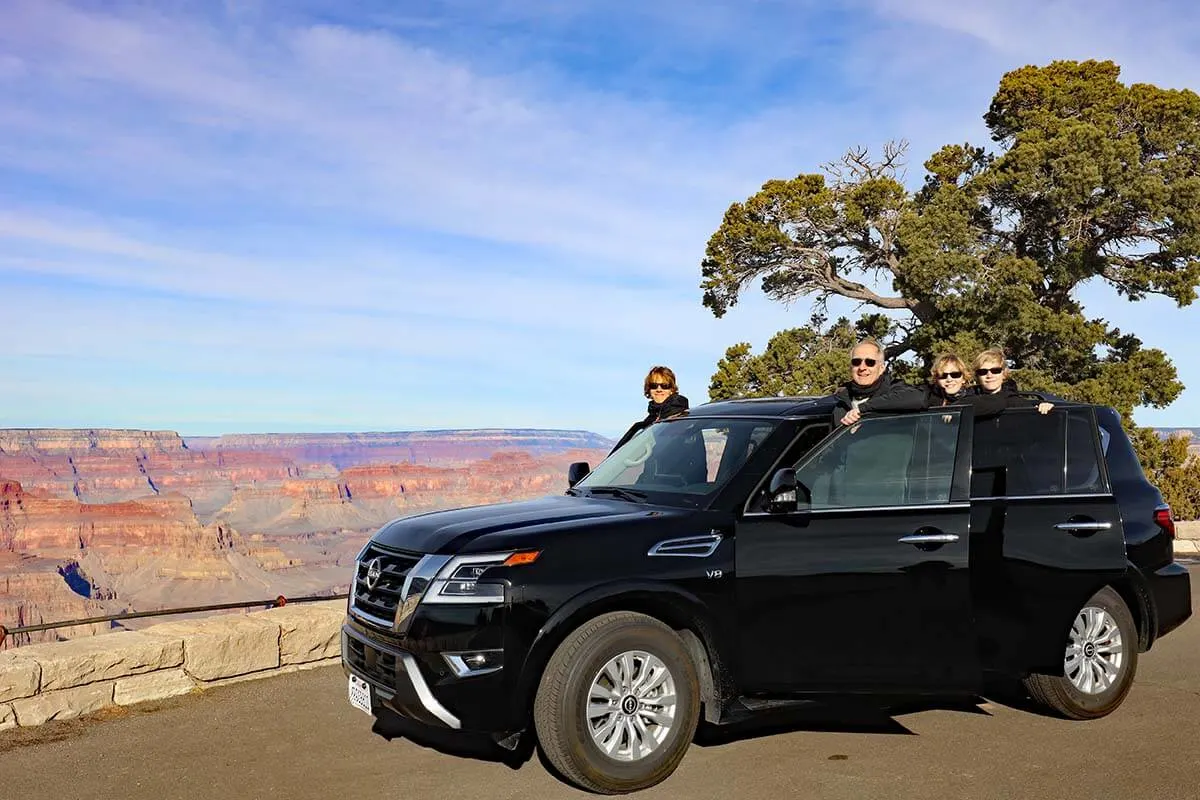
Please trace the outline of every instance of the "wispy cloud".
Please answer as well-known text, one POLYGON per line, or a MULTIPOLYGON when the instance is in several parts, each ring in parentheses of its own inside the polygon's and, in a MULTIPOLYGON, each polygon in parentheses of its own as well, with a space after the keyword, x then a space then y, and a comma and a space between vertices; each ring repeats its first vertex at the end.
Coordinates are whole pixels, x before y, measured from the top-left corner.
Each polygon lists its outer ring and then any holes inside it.
POLYGON ((700 308, 699 259, 725 208, 771 178, 809 171, 854 144, 909 138, 915 164, 943 142, 982 138, 980 117, 1003 69, 1059 57, 1116 56, 1131 78, 1181 86, 1200 76, 1193 52, 1195 11, 1143 3, 1138 27, 1107 25, 1118 4, 1020 2, 1003 10, 936 0, 859 0, 835 11, 818 2, 578 3, 551 8, 528 0, 436 0, 410 15, 383 1, 359 4, 230 2, 218 7, 20 0, 7 4, 0 32, 0 279, 18 344, 1 365, 15 378, 0 424, 86 424, 88 414, 133 425, 185 420, 194 432, 261 425, 348 428, 404 419, 404 425, 561 424, 617 431, 638 413, 640 376, 651 362, 671 362, 697 402, 725 345, 743 339, 761 345, 772 331, 804 318, 752 296, 720 322, 700 308), (74 359, 71 374, 55 369, 55 359, 74 359))

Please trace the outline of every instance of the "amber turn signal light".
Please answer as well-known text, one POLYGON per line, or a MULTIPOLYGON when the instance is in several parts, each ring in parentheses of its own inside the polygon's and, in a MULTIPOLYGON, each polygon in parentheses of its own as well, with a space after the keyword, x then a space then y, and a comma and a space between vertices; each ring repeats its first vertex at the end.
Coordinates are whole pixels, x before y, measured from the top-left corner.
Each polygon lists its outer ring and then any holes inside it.
POLYGON ((532 563, 540 556, 540 551, 526 551, 514 553, 503 562, 503 566, 518 566, 532 563))

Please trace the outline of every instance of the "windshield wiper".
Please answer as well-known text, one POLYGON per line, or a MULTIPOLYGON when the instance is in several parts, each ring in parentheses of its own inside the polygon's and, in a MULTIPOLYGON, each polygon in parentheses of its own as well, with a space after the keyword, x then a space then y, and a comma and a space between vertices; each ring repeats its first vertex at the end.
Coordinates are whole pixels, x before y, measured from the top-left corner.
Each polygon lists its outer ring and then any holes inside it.
POLYGON ((649 495, 644 492, 613 486, 602 486, 598 487, 589 487, 589 495, 602 494, 608 494, 620 499, 632 502, 643 502, 647 500, 649 495))

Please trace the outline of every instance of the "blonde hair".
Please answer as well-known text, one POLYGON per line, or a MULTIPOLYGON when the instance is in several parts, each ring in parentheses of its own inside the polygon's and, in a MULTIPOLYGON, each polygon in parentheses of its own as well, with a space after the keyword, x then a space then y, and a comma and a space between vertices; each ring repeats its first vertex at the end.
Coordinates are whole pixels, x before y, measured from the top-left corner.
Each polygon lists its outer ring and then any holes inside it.
POLYGON ((965 380, 968 371, 965 364, 956 354, 950 353, 945 353, 938 356, 933 363, 931 370, 931 377, 935 382, 948 365, 953 364, 957 371, 961 371, 965 380))
POLYGON ((1002 375, 1008 375, 1007 359, 1004 350, 998 347, 994 347, 983 351, 976 356, 974 363, 974 369, 977 370, 984 366, 985 363, 991 363, 996 362, 1005 369, 1002 375))

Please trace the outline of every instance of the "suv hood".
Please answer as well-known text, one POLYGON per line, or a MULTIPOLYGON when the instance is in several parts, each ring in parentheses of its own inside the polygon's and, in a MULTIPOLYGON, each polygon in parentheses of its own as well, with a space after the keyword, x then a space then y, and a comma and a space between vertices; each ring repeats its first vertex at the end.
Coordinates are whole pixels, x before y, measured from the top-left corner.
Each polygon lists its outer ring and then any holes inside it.
POLYGON ((540 533, 550 534, 557 528, 576 530, 594 524, 608 524, 665 516, 688 515, 694 511, 600 498, 563 495, 555 495, 533 500, 495 504, 432 512, 396 519, 386 524, 372 537, 372 541, 389 548, 428 554, 456 554, 468 549, 471 542, 487 535, 487 550, 506 549, 509 545, 506 539, 522 540, 521 545, 514 541, 511 546, 521 547, 529 534, 540 533))

